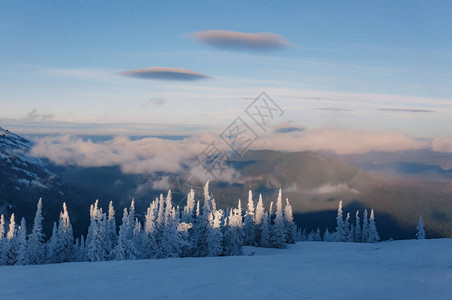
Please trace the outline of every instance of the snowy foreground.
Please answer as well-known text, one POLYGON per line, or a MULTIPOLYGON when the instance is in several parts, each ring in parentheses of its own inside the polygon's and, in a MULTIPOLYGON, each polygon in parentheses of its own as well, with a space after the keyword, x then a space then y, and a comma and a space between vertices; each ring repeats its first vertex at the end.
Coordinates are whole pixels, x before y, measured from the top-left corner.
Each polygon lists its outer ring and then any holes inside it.
POLYGON ((180 258, 174 259, 61 264, 28 266, 0 266, 0 299, 100 299, 125 299, 129 298, 146 299, 410 299, 452 299, 452 239, 380 242, 376 244, 311 242, 302 242, 283 250, 245 247, 245 253, 255 252, 255 256, 199 258, 180 258))

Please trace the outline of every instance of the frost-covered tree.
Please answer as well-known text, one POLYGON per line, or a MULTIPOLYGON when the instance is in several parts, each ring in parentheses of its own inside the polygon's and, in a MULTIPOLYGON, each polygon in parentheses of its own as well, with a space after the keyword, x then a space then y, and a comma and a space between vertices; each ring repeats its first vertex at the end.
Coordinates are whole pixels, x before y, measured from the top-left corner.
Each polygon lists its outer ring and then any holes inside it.
POLYGON ((21 219, 21 224, 18 229, 17 233, 18 247, 18 253, 16 263, 16 265, 27 265, 31 262, 29 262, 28 249, 28 243, 26 229, 26 222, 24 218, 21 219))
POLYGON ((286 248, 285 227, 283 216, 282 201, 282 192, 280 188, 278 195, 276 206, 277 206, 276 213, 273 225, 271 228, 271 236, 270 245, 275 248, 286 248))
POLYGON ((368 237, 367 241, 370 243, 373 243, 379 241, 380 239, 376 226, 375 218, 374 214, 374 210, 372 208, 369 223, 368 233, 368 237))
POLYGON ((53 261, 58 263, 65 262, 71 262, 74 258, 74 240, 72 226, 70 222, 69 215, 67 208, 66 203, 63 203, 63 212, 60 212, 60 217, 58 226, 57 230, 57 234, 58 238, 56 240, 56 244, 54 245, 53 256, 53 261))
POLYGON ((354 236, 354 242, 361 242, 361 230, 359 214, 359 210, 356 211, 355 219, 354 236))
POLYGON ((225 227, 224 240, 223 247, 224 255, 228 256, 237 255, 242 255, 243 236, 242 227, 242 221, 241 210, 237 209, 233 209, 229 216, 227 218, 225 223, 225 227))
POLYGON ((365 209, 363 215, 363 222, 361 236, 361 241, 365 243, 368 242, 369 232, 369 225, 368 214, 367 209, 365 209))
POLYGON ((262 228, 262 224, 265 211, 262 198, 262 196, 260 193, 259 198, 256 208, 255 215, 255 228, 256 240, 256 244, 259 245, 261 244, 262 228))
POLYGON ((11 216, 9 225, 9 229, 7 234, 3 252, 4 252, 4 263, 7 265, 14 265, 16 262, 19 249, 17 238, 17 230, 15 222, 15 219, 14 212, 11 216))
POLYGON ((142 257, 147 259, 155 257, 157 247, 156 234, 156 211, 158 207, 158 198, 153 201, 147 209, 147 213, 145 217, 144 233, 143 244, 143 250, 142 257))
POLYGON ((115 247, 117 243, 117 238, 118 240, 116 225, 115 214, 115 210, 112 201, 110 201, 109 205, 108 216, 106 224, 105 243, 105 255, 108 260, 111 260, 113 257, 113 250, 115 247))
POLYGON ((258 246, 265 247, 269 247, 270 245, 270 219, 269 215, 265 212, 263 216, 262 223, 262 232, 261 236, 260 245, 258 246))
POLYGON ((185 207, 184 206, 182 221, 186 223, 193 223, 193 219, 195 211, 195 192, 193 187, 187 195, 187 203, 185 207))
POLYGON ((168 191, 165 203, 165 212, 164 214, 165 218, 162 237, 161 242, 159 246, 156 254, 156 258, 178 257, 182 254, 183 240, 181 234, 178 229, 179 220, 176 213, 176 209, 172 205, 172 196, 171 191, 168 191))
POLYGON ((293 216, 292 207, 289 202, 288 198, 286 198, 286 205, 284 211, 285 231, 286 243, 293 244, 295 243, 296 235, 296 225, 293 220, 293 216))
POLYGON ((209 182, 208 180, 204 188, 204 203, 202 207, 202 212, 199 206, 199 201, 198 203, 197 216, 194 226, 194 234, 193 238, 195 247, 194 256, 201 257, 209 255, 209 246, 207 241, 207 237, 210 225, 211 213, 213 209, 213 205, 211 204, 212 198, 209 192, 209 182))
POLYGON ((45 262, 46 258, 45 248, 45 244, 44 240, 45 236, 42 230, 42 223, 43 219, 42 212, 42 198, 40 198, 37 205, 37 209, 35 214, 33 226, 32 231, 29 237, 28 255, 29 263, 32 264, 42 264, 45 262))
POLYGON ((5 233, 5 225, 4 216, 3 213, 0 217, 0 265, 6 264, 4 260, 5 258, 5 246, 6 242, 5 233))
POLYGON ((344 242, 347 241, 348 234, 347 231, 346 225, 343 218, 342 201, 342 199, 339 203, 336 220, 337 224, 336 231, 336 241, 340 242, 344 242))
POLYGON ((220 227, 222 222, 223 216, 223 210, 213 210, 209 215, 209 224, 207 234, 208 256, 217 256, 223 253, 223 249, 222 245, 223 239, 223 235, 220 227))
POLYGON ((244 219, 244 225, 243 229, 244 237, 244 244, 248 246, 254 246, 256 241, 255 222, 254 215, 255 217, 252 191, 250 189, 249 194, 247 208, 244 219))
POLYGON ((348 242, 352 242, 353 240, 353 226, 350 221, 350 213, 347 213, 346 218, 344 223, 345 235, 345 241, 348 242))
POLYGON ((110 244, 109 240, 107 236, 107 222, 105 213, 103 213, 102 208, 98 208, 98 200, 96 200, 94 205, 90 205, 90 224, 88 230, 86 242, 86 249, 87 259, 92 262, 99 261, 103 261, 109 259, 111 254, 106 251, 113 251, 109 248, 110 244))
POLYGON ((331 233, 330 233, 328 228, 327 228, 324 233, 323 237, 323 241, 326 242, 330 242, 334 241, 334 239, 331 235, 331 233))
POLYGON ((137 259, 137 250, 134 245, 133 240, 133 231, 135 227, 135 213, 134 200, 132 200, 129 213, 125 207, 124 209, 122 223, 120 226, 119 231, 118 243, 114 251, 116 260, 128 260, 137 259))
POLYGON ((59 238, 57 230, 57 225, 55 221, 53 224, 52 234, 50 239, 48 240, 46 248, 47 249, 46 254, 46 262, 49 263, 56 263, 55 256, 56 249, 59 242, 58 240, 59 238))
POLYGON ((425 239, 425 233, 423 220, 422 215, 420 215, 418 220, 417 231, 416 235, 417 239, 425 239))

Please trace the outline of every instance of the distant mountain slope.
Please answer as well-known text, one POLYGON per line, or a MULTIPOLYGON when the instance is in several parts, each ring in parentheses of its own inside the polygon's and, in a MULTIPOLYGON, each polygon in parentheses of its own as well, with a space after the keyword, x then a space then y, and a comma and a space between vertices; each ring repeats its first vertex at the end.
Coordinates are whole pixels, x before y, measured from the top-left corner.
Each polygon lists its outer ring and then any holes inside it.
POLYGON ((0 213, 9 214, 14 211, 18 217, 26 216, 29 223, 36 207, 36 203, 40 196, 55 200, 62 197, 61 184, 56 175, 49 171, 47 164, 40 159, 32 157, 27 154, 32 146, 31 142, 11 132, 0 127, 0 213))

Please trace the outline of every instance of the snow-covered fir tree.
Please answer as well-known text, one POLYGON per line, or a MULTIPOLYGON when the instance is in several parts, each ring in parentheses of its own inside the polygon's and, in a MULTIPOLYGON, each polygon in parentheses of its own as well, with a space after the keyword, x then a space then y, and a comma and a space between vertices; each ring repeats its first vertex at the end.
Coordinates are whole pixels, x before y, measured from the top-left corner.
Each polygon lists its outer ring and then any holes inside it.
POLYGON ((417 232, 416 235, 417 239, 425 239, 425 233, 423 220, 422 215, 420 215, 418 221, 418 223, 416 228, 417 232))
POLYGON ((278 248, 286 248, 285 225, 283 217, 282 200, 282 192, 280 188, 278 195, 276 206, 277 206, 276 211, 275 219, 274 220, 273 225, 271 228, 271 238, 270 243, 271 247, 278 248))
POLYGON ((344 242, 347 241, 348 235, 346 225, 343 218, 342 201, 342 199, 339 203, 337 213, 336 221, 337 225, 336 230, 336 241, 340 242, 344 242))
POLYGON ((227 217, 225 223, 225 227, 223 249, 223 254, 227 256, 238 255, 242 254, 243 237, 242 226, 242 222, 241 209, 237 208, 238 209, 233 209, 227 217))
POLYGON ((223 210, 216 210, 216 209, 209 214, 209 224, 207 234, 208 256, 217 256, 223 253, 223 249, 222 245, 223 241, 223 234, 221 229, 221 225, 223 217, 223 210))
POLYGON ((45 248, 45 244, 44 240, 45 236, 42 230, 42 223, 43 219, 42 212, 42 198, 40 198, 37 205, 37 209, 35 214, 33 226, 32 231, 29 237, 28 254, 28 259, 30 264, 41 264, 45 262, 46 258, 45 248))
POLYGON ((368 214, 367 209, 365 209, 363 215, 363 222, 361 234, 361 241, 364 242, 368 242, 369 232, 369 225, 368 214))
POLYGON ((290 244, 294 244, 295 243, 296 235, 296 225, 294 221, 293 220, 293 212, 292 207, 289 202, 288 198, 286 198, 286 205, 284 210, 284 214, 285 232, 286 243, 290 244))
POLYGON ((63 212, 60 212, 60 216, 59 223, 57 229, 57 237, 53 246, 53 262, 61 263, 64 262, 71 262, 74 258, 74 240, 72 226, 70 222, 69 216, 67 208, 66 203, 63 203, 63 212))
POLYGON ((369 221, 368 234, 367 242, 372 243, 379 241, 380 239, 376 226, 375 218, 374 214, 374 210, 372 208, 369 221))
POLYGON ((87 236, 86 243, 86 250, 87 260, 94 262, 97 261, 103 261, 108 259, 110 255, 106 250, 112 251, 106 243, 110 244, 110 241, 107 236, 107 225, 106 216, 103 212, 98 206, 99 201, 97 199, 94 204, 90 206, 90 223, 87 236))
POLYGON ((105 256, 107 260, 111 260, 113 257, 113 250, 117 243, 117 238, 118 240, 116 225, 115 215, 115 211, 112 200, 109 204, 108 215, 106 224, 105 243, 105 256))
POLYGON ((16 265, 27 265, 30 263, 28 253, 28 243, 26 229, 26 222, 24 218, 21 219, 21 224, 18 229, 17 233, 18 253, 16 263, 16 265))
POLYGON ((361 228, 359 214, 359 210, 357 210, 355 215, 355 219, 354 236, 354 242, 361 242, 361 228))
POLYGON ((269 247, 270 245, 270 216, 265 212, 263 216, 262 223, 262 229, 261 238, 259 246, 264 247, 269 247))
POLYGON ((6 265, 14 265, 16 262, 19 249, 19 247, 17 239, 17 230, 15 222, 15 217, 14 212, 11 216, 9 225, 9 229, 7 234, 3 252, 4 252, 4 258, 3 260, 6 265))
POLYGON ((0 217, 0 265, 6 264, 5 263, 5 246, 6 242, 5 233, 5 222, 3 213, 0 217))
POLYGON ((243 244, 250 246, 254 246, 256 241, 255 219, 255 216, 253 198, 252 192, 250 189, 249 194, 247 208, 244 219, 244 226, 243 230, 245 239, 243 244))

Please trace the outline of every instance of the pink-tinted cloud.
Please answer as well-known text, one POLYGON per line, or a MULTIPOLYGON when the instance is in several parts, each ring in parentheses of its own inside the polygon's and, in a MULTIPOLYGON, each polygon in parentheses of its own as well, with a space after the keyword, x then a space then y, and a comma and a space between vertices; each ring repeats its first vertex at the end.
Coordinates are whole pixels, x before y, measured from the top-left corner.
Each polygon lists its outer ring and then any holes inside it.
POLYGON ((192 33, 191 36, 196 40, 217 48, 225 49, 240 50, 274 50, 288 47, 292 45, 281 36, 276 34, 263 32, 264 33, 249 33, 218 30, 206 30, 192 33))
POLYGON ((432 150, 438 152, 452 153, 452 138, 448 137, 442 137, 438 136, 437 138, 436 136, 432 142, 432 150))

